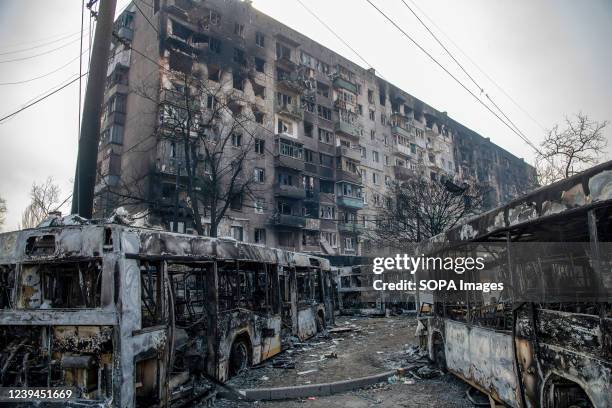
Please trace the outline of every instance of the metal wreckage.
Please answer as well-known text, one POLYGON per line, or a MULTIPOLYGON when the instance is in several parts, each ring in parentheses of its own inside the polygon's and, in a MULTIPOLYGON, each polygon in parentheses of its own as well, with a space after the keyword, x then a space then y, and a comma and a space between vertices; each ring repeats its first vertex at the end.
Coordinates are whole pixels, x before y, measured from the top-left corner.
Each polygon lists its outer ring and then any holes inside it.
MULTIPOLYGON (((433 292, 433 302, 421 306, 419 321, 426 327, 428 356, 457 376, 488 395, 492 406, 559 408, 582 407, 612 407, 612 162, 608 162, 557 183, 537 190, 453 228, 421 246, 422 253, 441 256, 483 256, 487 261, 484 270, 465 275, 473 282, 504 282, 505 290, 498 293, 468 292, 433 292)), ((459 280, 467 277, 451 273, 429 271, 439 278, 459 280)))
MULTIPOLYGON (((287 335, 307 339, 333 322, 340 280, 327 259, 223 239, 194 236, 135 227, 112 221, 90 221, 73 216, 50 219, 38 228, 0 234, 0 385, 7 387, 73 387, 78 397, 64 404, 113 407, 152 406, 187 406, 215 398, 215 382, 221 383, 249 365, 259 363, 281 352, 282 340, 287 335)), ((533 407, 609 407, 612 399, 612 161, 552 185, 538 190, 466 222, 423 244, 418 253, 451 255, 480 254, 488 259, 487 268, 470 277, 474 281, 506 283, 503 293, 461 292, 434 292, 430 303, 417 300, 424 344, 432 360, 488 395, 492 406, 533 407)))
POLYGON ((0 385, 7 387, 75 387, 78 398, 65 404, 123 407, 140 406, 179 406, 214 397, 214 381, 222 382, 247 366, 268 359, 281 351, 281 336, 293 335, 305 340, 333 321, 332 286, 329 261, 317 257, 228 240, 200 237, 67 217, 52 219, 47 226, 0 235, 0 385))

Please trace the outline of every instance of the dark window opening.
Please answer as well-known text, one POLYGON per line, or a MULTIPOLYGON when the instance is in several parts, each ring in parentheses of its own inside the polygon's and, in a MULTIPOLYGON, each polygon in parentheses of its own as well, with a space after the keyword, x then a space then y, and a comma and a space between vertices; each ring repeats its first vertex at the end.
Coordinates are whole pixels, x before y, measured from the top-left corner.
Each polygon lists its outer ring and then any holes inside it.
POLYGON ((256 57, 255 60, 255 68, 257 72, 259 72, 263 73, 265 70, 265 60, 256 57))
POLYGON ((162 280, 160 264, 151 262, 142 262, 140 266, 140 280, 141 288, 140 292, 141 302, 141 327, 144 328, 158 325, 163 322, 163 317, 161 305, 162 295, 162 280))

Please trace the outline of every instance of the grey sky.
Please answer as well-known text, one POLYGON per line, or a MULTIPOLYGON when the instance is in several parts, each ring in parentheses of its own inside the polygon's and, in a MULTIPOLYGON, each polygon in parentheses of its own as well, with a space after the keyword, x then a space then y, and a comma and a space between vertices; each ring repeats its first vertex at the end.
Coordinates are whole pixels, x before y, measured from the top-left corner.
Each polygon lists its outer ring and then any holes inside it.
MULTIPOLYGON (((546 129, 563 119, 563 115, 583 111, 596 120, 612 119, 612 2, 605 0, 574 1, 570 0, 428 0, 414 0, 421 10, 492 78, 546 129)), ((384 78, 475 130, 516 155, 533 163, 533 151, 479 104, 363 0, 302 0, 378 70, 384 78)), ((78 85, 74 84, 0 125, 0 196, 6 198, 9 212, 6 229, 15 228, 26 205, 31 184, 51 176, 61 185, 63 200, 70 192, 76 157, 78 85)), ((1 0, 0 9, 0 83, 26 80, 52 71, 79 55, 78 41, 49 54, 27 60, 1 63, 7 60, 29 56, 55 48, 75 39, 76 35, 49 45, 20 53, 5 54, 12 51, 39 45, 37 41, 50 36, 49 40, 80 31, 80 2, 63 0, 1 0)), ((255 7, 361 65, 366 65, 293 0, 254 0, 255 7)), ((535 144, 542 139, 544 131, 516 106, 479 71, 425 18, 428 23, 496 102, 535 144)), ((78 72, 78 61, 45 78, 19 85, 0 86, 0 118, 41 93, 65 81, 78 72)), ((468 85, 468 80, 436 44, 399 0, 373 0, 411 35, 468 85)), ((119 11, 127 4, 127 0, 118 0, 119 11)), ((610 140, 612 131, 609 127, 606 134, 610 140)))

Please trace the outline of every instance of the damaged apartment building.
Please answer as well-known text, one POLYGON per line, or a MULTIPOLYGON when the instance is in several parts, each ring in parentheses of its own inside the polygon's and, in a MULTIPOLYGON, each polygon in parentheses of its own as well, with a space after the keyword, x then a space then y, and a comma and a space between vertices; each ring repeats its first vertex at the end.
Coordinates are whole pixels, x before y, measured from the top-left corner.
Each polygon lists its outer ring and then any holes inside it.
MULTIPOLYGON (((147 223, 180 232, 194 233, 193 214, 187 192, 188 181, 183 147, 165 121, 167 109, 189 93, 189 107, 205 112, 221 104, 233 115, 236 111, 250 118, 234 129, 225 149, 232 151, 249 146, 241 177, 253 177, 252 193, 232 200, 218 230, 218 236, 230 236, 238 240, 292 250, 333 255, 360 255, 366 230, 372 227, 387 185, 417 175, 428 178, 490 187, 486 200, 489 208, 509 200, 533 183, 535 171, 531 166, 439 111, 377 76, 373 69, 365 69, 253 8, 250 1, 226 0, 154 0, 148 8, 128 6, 117 20, 109 65, 98 160, 95 216, 106 216, 122 205, 132 213, 145 214, 147 223), (203 86, 191 87, 196 81, 203 86)), ((205 232, 212 219, 205 205, 199 211, 205 232)), ((190 133, 196 141, 201 132, 211 131, 195 121, 190 133)), ((196 177, 205 178, 206 171, 196 177)))

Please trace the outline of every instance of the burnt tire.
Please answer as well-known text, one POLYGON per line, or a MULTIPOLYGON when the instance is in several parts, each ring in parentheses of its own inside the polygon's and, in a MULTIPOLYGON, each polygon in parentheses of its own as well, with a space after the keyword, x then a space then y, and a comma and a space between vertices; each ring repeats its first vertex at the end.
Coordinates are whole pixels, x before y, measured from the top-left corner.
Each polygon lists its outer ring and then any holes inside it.
POLYGON ((249 367, 249 349, 247 341, 243 339, 239 339, 234 342, 231 349, 229 361, 229 373, 230 377, 237 375, 249 367))

